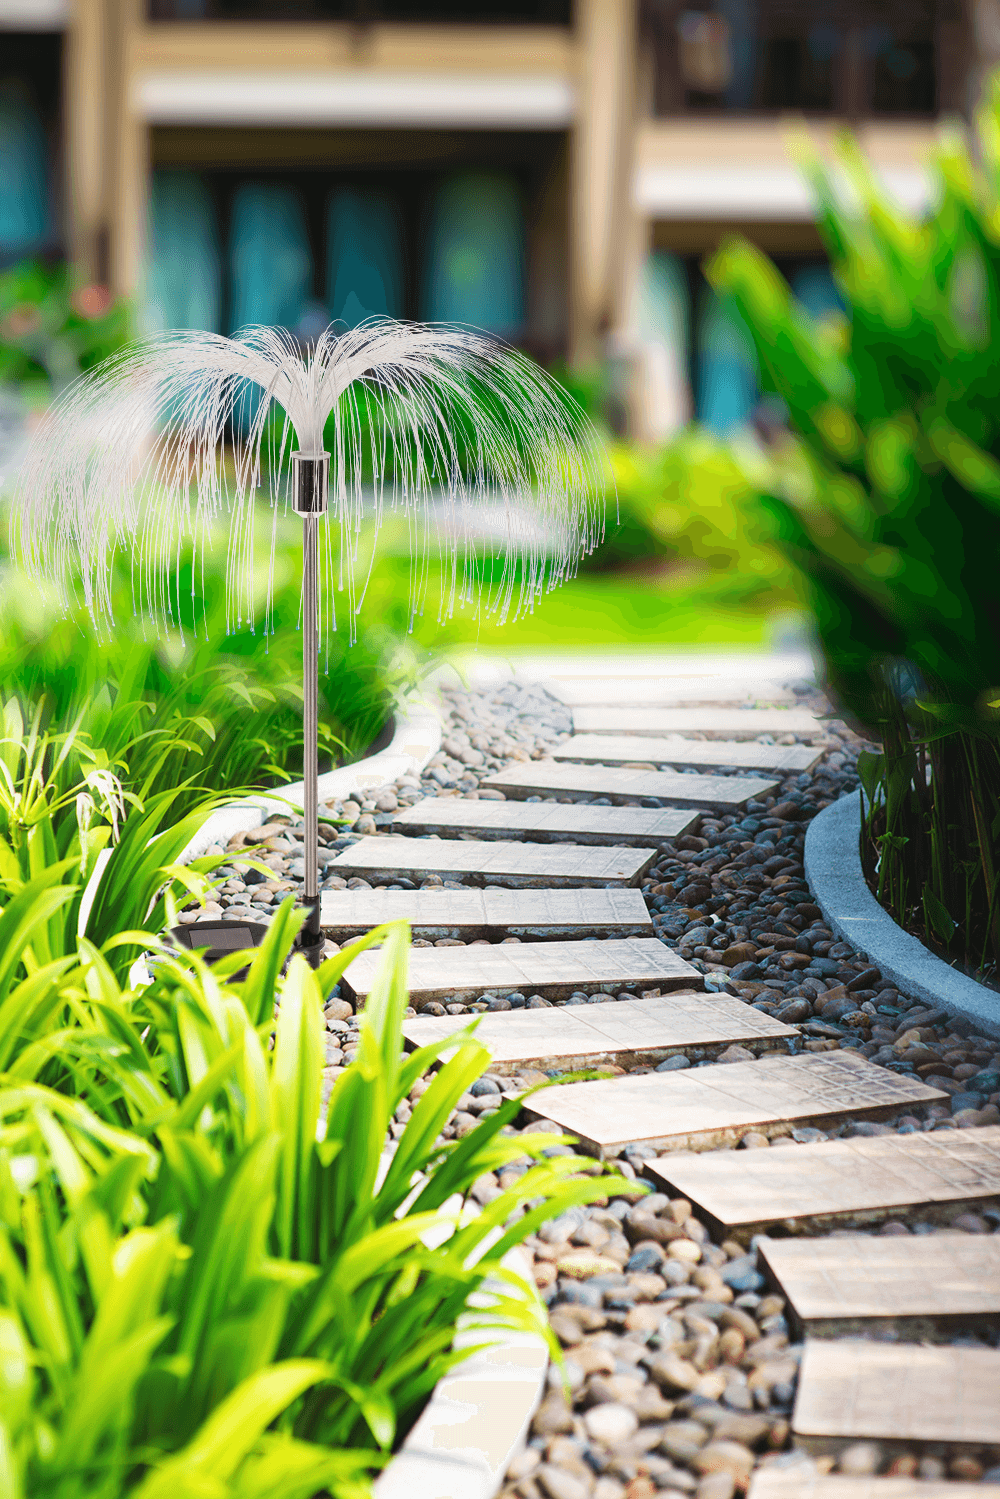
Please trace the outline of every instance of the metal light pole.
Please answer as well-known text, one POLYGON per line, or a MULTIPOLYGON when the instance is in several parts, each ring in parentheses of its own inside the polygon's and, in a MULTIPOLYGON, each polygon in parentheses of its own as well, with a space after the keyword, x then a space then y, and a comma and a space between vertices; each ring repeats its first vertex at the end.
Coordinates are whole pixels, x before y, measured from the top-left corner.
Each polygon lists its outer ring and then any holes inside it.
POLYGON ((330 454, 326 452, 308 453, 297 451, 292 454, 293 509, 303 520, 303 711, 304 894, 302 902, 309 913, 299 939, 301 947, 312 967, 318 967, 322 958, 318 857, 318 668, 319 648, 318 517, 326 512, 328 504, 330 454))

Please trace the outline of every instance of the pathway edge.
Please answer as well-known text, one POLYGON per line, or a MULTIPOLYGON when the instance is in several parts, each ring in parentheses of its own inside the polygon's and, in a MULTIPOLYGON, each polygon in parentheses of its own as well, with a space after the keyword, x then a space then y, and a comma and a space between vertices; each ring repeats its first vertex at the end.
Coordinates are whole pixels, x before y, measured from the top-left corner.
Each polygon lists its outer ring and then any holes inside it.
MULTIPOLYGON (((335 798, 346 799, 354 795, 367 796, 408 773, 419 775, 440 748, 443 734, 440 714, 427 698, 397 705, 393 714, 394 734, 386 748, 349 765, 338 768, 318 777, 319 802, 335 798)), ((271 814, 288 814, 291 808, 301 811, 304 788, 301 781, 275 787, 273 795, 257 795, 216 808, 175 861, 183 864, 202 855, 212 844, 219 843, 224 847, 237 832, 250 831, 261 826, 271 814)))
MULTIPOLYGON (((530 1424, 546 1388, 550 1350, 541 1334, 507 1331, 493 1344, 456 1366, 437 1384, 425 1408, 398 1451, 374 1484, 374 1499, 494 1499, 513 1458, 525 1447, 530 1424)), ((533 1281, 532 1269, 522 1249, 514 1248, 502 1260, 503 1267, 516 1272, 529 1286, 533 1281)))
POLYGON ((804 865, 806 878, 827 923, 840 938, 849 942, 906 994, 973 1024, 980 1033, 1000 1038, 1000 996, 955 969, 929 951, 917 938, 904 931, 878 903, 864 880, 859 849, 860 825, 860 800, 855 792, 832 803, 811 821, 805 838, 804 865))

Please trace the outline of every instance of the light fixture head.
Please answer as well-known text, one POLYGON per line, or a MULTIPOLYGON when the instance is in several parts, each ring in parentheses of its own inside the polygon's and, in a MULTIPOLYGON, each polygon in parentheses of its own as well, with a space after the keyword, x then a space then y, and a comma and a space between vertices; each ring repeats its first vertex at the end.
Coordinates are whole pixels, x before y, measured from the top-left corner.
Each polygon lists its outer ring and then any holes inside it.
POLYGON ((327 512, 328 500, 330 452, 309 453, 296 451, 291 454, 292 466, 292 501, 294 513, 301 516, 319 515, 327 512))

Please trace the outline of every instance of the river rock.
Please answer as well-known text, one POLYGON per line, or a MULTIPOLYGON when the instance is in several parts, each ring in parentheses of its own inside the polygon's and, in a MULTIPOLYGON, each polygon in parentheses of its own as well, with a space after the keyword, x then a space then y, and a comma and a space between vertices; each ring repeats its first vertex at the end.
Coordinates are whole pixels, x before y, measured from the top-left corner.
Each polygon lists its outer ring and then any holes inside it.
POLYGON ((614 1446, 626 1441, 635 1434, 639 1426, 638 1416, 627 1405, 614 1402, 605 1402, 592 1407, 584 1414, 583 1421, 588 1434, 592 1439, 609 1446, 614 1446))

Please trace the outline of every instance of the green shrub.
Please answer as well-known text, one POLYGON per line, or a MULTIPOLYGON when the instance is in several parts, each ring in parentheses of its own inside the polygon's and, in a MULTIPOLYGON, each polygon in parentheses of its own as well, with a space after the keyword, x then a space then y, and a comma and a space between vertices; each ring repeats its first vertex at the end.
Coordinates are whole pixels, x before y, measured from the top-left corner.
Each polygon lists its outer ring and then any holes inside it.
MULTIPOLYGON (((239 625, 228 634, 224 603, 226 548, 221 535, 204 571, 181 560, 177 575, 178 629, 162 642, 144 621, 134 618, 128 569, 122 566, 115 581, 115 633, 99 634, 83 608, 65 618, 25 580, 13 563, 0 559, 0 691, 20 698, 29 717, 42 705, 44 726, 55 733, 77 723, 131 788, 151 795, 186 783, 233 793, 301 775, 301 637, 298 627, 301 526, 280 527, 273 564, 262 543, 260 577, 273 565, 276 585, 271 635, 239 625)), ((382 729, 394 698, 417 684, 428 662, 405 644, 404 599, 380 609, 378 623, 361 629, 357 643, 349 645, 349 620, 342 619, 321 661, 321 757, 326 766, 362 755, 382 729)), ((182 789, 176 806, 180 815, 194 807, 198 792, 182 789)))
POLYGON ((777 543, 806 579, 835 700, 884 747, 884 756, 860 766, 873 804, 863 837, 865 866, 897 918, 951 949, 970 968, 1000 963, 1000 604, 995 568, 1000 542, 1000 366, 994 353, 1000 332, 1000 93, 979 122, 984 164, 975 167, 959 138, 946 139, 936 156, 937 202, 923 221, 913 220, 883 200, 856 146, 845 137, 839 151, 859 206, 843 206, 817 160, 808 167, 821 204, 819 225, 849 314, 817 324, 796 304, 776 269, 746 242, 726 245, 707 269, 711 282, 733 300, 753 334, 763 369, 786 404, 795 437, 776 445, 759 475, 777 543))
POLYGON ((129 336, 130 315, 126 304, 112 301, 102 287, 75 287, 70 267, 26 262, 0 275, 0 384, 16 385, 33 400, 46 401, 51 394, 123 347, 129 336))
MULTIPOLYGON (((161 951, 151 985, 123 989, 95 947, 81 943, 78 963, 55 981, 69 1021, 42 1046, 8 1047, 0 1087, 0 1439, 8 1494, 33 1497, 204 1496, 287 1499, 323 1491, 354 1499, 412 1421, 437 1379, 469 1350, 452 1348, 457 1327, 488 1344, 503 1327, 546 1329, 545 1315, 534 1289, 500 1265, 505 1252, 550 1216, 607 1192, 607 1182, 574 1176, 575 1158, 543 1155, 554 1137, 503 1135, 520 1104, 509 1101, 459 1141, 440 1140, 443 1123, 490 1058, 471 1032, 405 1056, 401 1047, 409 931, 402 922, 376 930, 313 972, 299 955, 280 978, 300 917, 286 901, 242 981, 231 977, 247 954, 234 954, 207 971, 196 956, 161 951), (359 1057, 334 1086, 325 1124, 320 1119, 324 997, 359 950, 381 941, 384 960, 361 1027, 359 1057), (470 1213, 468 1193, 477 1177, 527 1154, 537 1162, 482 1212, 470 1213), (45 1052, 64 1058, 71 1074, 101 1058, 85 1097, 42 1086, 36 1074, 45 1052), (388 1160, 383 1157, 389 1124, 418 1078, 428 1081, 388 1160), (432 1074, 440 1051, 455 1053, 432 1074)), ((0 1039, 14 1035, 27 1006, 16 990, 0 995, 0 1039)))
POLYGON ((587 569, 605 571, 640 564, 679 567, 696 572, 708 584, 723 577, 735 595, 748 598, 765 591, 793 602, 792 571, 773 542, 770 525, 761 513, 756 492, 730 448, 706 430, 692 425, 660 450, 650 451, 622 446, 611 449, 618 504, 616 515, 613 496, 609 496, 606 541, 586 563, 587 569))

